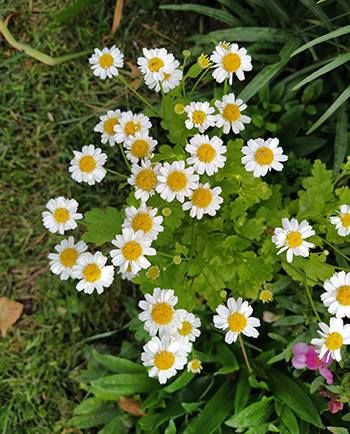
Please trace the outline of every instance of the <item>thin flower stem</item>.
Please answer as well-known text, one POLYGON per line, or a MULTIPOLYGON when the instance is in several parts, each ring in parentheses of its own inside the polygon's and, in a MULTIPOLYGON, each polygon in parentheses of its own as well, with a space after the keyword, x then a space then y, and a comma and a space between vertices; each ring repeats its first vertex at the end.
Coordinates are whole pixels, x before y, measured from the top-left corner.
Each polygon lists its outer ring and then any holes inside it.
POLYGON ((173 258, 174 256, 160 251, 158 250, 157 249, 157 254, 158 254, 165 257, 173 258))
POLYGON ((107 168, 106 167, 107 172, 109 172, 113 174, 123 178, 127 178, 128 176, 126 175, 111 169, 107 168))
POLYGON ((320 237, 322 241, 330 247, 341 256, 349 262, 350 262, 350 258, 339 250, 339 249, 325 239, 320 237))
POLYGON ((123 147, 121 143, 119 143, 119 148, 121 152, 125 163, 128 169, 131 170, 131 167, 129 162, 126 157, 123 147))
POLYGON ((249 373, 251 374, 253 371, 250 364, 245 348, 244 342, 242 338, 241 334, 239 334, 239 340, 243 357, 244 359, 249 373))
POLYGON ((321 322, 321 319, 316 309, 316 307, 313 300, 310 289, 306 282, 306 280, 304 283, 308 297, 314 313, 318 321, 321 322))
POLYGON ((150 102, 148 101, 138 92, 125 80, 123 76, 119 74, 118 76, 120 81, 138 98, 146 105, 158 116, 160 116, 159 115, 158 111, 154 108, 150 102))
POLYGON ((197 87, 200 82, 204 77, 207 73, 208 72, 208 68, 204 70, 203 70, 199 76, 197 80, 193 86, 189 94, 189 96, 190 98, 197 87))

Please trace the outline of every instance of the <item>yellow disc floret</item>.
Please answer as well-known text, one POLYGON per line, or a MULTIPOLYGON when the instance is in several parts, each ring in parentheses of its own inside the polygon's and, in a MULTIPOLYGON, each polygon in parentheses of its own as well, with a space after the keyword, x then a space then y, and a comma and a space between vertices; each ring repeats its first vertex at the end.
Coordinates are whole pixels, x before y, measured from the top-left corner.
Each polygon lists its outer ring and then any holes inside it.
POLYGON ((343 344, 343 338, 341 334, 337 332, 332 332, 326 337, 325 344, 328 350, 333 351, 337 350, 341 348, 343 344))
POLYGON ((96 161, 94 157, 90 155, 84 155, 79 161, 79 167, 81 171, 86 173, 90 173, 94 171, 96 167, 96 161))
POLYGON ((302 245, 303 239, 301 233, 298 231, 291 231, 293 232, 289 232, 286 237, 286 241, 289 248, 294 248, 298 247, 302 245))
POLYGON ((225 120, 230 121, 228 122, 233 122, 237 121, 240 117, 240 111, 239 107, 235 104, 230 104, 230 103, 225 106, 225 107, 222 114, 225 120))
POLYGON ((199 208, 207 208, 211 203, 213 198, 213 194, 212 193, 209 189, 205 188, 199 188, 193 192, 192 197, 192 204, 195 206, 199 208))
POLYGON ((58 208, 54 211, 53 216, 57 222, 58 223, 65 223, 69 220, 70 216, 70 215, 69 211, 65 208, 58 208))
POLYGON ((105 69, 111 67, 113 64, 113 57, 112 55, 108 53, 104 53, 99 59, 99 63, 101 67, 105 69))
POLYGON ((235 53, 229 53, 224 56, 223 61, 223 68, 228 72, 233 73, 237 71, 241 65, 241 60, 239 55, 235 53))
POLYGON ((186 174, 180 171, 173 171, 168 175, 167 180, 167 184, 169 188, 173 191, 177 192, 182 190, 186 188, 187 184, 187 178, 186 174))
POLYGON ((216 155, 216 151, 212 145, 204 143, 199 146, 197 150, 197 156, 200 161, 205 163, 209 163, 213 161, 216 155))
POLYGON ((132 221, 131 225, 133 230, 136 231, 141 230, 145 232, 146 233, 150 231, 152 229, 153 225, 153 221, 152 217, 150 217, 148 213, 144 212, 138 212, 140 213, 136 214, 132 221))
POLYGON ((164 302, 160 302, 160 303, 155 304, 152 309, 151 316, 154 322, 160 325, 165 325, 171 322, 173 318, 174 312, 173 307, 169 304, 164 302))
POLYGON ((133 240, 126 242, 122 248, 122 253, 125 259, 129 261, 134 261, 138 259, 142 254, 142 249, 141 244, 136 241, 133 240))
POLYGON ((159 351, 154 358, 154 363, 157 368, 161 370, 165 370, 169 369, 173 366, 175 362, 175 358, 173 354, 171 352, 167 351, 159 351))
POLYGON ((236 312, 234 313, 233 313, 229 316, 228 321, 230 331, 234 332, 239 333, 243 331, 247 324, 247 320, 245 316, 241 313, 240 312, 236 312))
POLYGON ((152 169, 142 169, 137 175, 135 180, 136 186, 143 190, 147 191, 149 192, 153 190, 156 184, 157 180, 157 178, 155 174, 152 169))
POLYGON ((340 304, 346 306, 350 306, 350 286, 348 285, 342 285, 344 286, 340 286, 337 290, 337 293, 336 298, 339 303, 340 304))
POLYGON ((101 275, 101 270, 99 266, 93 263, 91 263, 86 265, 82 273, 84 278, 87 282, 92 283, 100 279, 101 275))
POLYGON ((255 159, 258 164, 263 165, 269 165, 273 162, 274 156, 274 155, 271 149, 267 147, 263 146, 256 150, 255 155, 255 159))
POLYGON ((65 248, 60 254, 60 260, 61 264, 65 267, 73 267, 76 263, 76 261, 78 257, 78 251, 74 248, 65 248))

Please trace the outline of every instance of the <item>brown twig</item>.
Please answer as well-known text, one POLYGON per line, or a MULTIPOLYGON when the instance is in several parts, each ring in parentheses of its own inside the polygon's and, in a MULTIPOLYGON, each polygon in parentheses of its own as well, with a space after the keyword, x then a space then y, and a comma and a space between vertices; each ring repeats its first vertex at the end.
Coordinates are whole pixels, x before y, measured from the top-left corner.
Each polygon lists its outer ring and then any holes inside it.
POLYGON ((111 32, 113 34, 116 32, 119 27, 121 21, 123 8, 124 4, 124 0, 117 0, 116 3, 115 7, 113 20, 111 32))

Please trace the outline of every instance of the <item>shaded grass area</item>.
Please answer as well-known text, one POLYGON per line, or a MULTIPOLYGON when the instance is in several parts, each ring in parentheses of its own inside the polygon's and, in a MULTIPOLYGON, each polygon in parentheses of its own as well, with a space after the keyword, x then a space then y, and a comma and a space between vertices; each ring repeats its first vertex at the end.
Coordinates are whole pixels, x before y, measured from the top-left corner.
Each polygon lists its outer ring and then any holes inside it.
MULTIPOLYGON (((0 294, 24 303, 24 313, 19 321, 0 342, 0 430, 2 434, 33 434, 64 432, 64 423, 71 415, 73 407, 80 397, 77 368, 83 362, 86 349, 86 338, 119 328, 123 322, 121 288, 118 282, 101 297, 94 295, 88 297, 77 293, 73 283, 62 282, 49 274, 47 254, 61 238, 46 232, 41 223, 41 213, 45 204, 50 198, 60 195, 76 198, 81 205, 80 210, 84 212, 95 206, 119 206, 126 192, 119 187, 117 179, 111 174, 101 185, 89 188, 75 183, 69 177, 67 167, 72 155, 72 151, 90 143, 99 143, 98 137, 91 132, 98 116, 107 110, 120 106, 139 110, 138 102, 129 98, 125 90, 114 81, 104 82, 93 79, 85 57, 51 68, 16 52, 0 39, 0 65, 1 81, 0 104, 0 210, 0 294)), ((179 23, 167 17, 166 13, 141 9, 140 4, 132 2, 125 9, 121 27, 113 37, 109 34, 115 1, 95 2, 77 17, 65 23, 55 25, 52 16, 68 4, 68 0, 0 1, 0 14, 2 18, 12 14, 9 23, 10 30, 17 39, 54 56, 92 49, 96 46, 117 44, 134 63, 142 47, 158 45, 181 48, 180 42, 183 38, 183 30, 179 23)), ((125 170, 116 148, 107 149, 110 167, 120 171, 125 170)), ((118 335, 109 338, 112 345, 117 343, 118 335)))

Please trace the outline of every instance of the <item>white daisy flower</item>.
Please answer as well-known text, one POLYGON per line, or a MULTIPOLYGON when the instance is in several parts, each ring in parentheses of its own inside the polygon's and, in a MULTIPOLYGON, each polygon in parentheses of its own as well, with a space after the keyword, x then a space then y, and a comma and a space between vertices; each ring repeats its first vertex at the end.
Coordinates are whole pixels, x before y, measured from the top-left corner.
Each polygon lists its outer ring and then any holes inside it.
POLYGON ((184 309, 178 309, 175 314, 180 322, 180 326, 176 330, 174 335, 178 341, 185 343, 188 342, 192 343, 199 337, 201 333, 200 331, 201 323, 200 319, 193 314, 189 312, 184 309))
POLYGON ((250 124, 251 118, 245 115, 242 115, 242 111, 246 109, 247 105, 240 99, 236 99, 234 94, 232 93, 223 96, 222 100, 216 100, 214 104, 218 108, 219 113, 216 117, 216 126, 219 128, 223 127, 223 134, 228 134, 232 130, 235 134, 239 134, 239 132, 244 130, 245 128, 244 124, 250 124))
POLYGON ((168 73, 170 72, 179 66, 179 62, 175 60, 175 57, 164 48, 160 48, 150 49, 143 48, 143 53, 144 57, 140 57, 137 59, 137 63, 141 72, 145 77, 145 82, 152 80, 157 81, 161 81, 164 77, 164 73, 168 73))
POLYGON ((213 63, 214 70, 212 74, 214 79, 219 83, 222 83, 227 78, 231 86, 232 82, 234 73, 240 81, 245 79, 244 71, 252 71, 251 57, 247 54, 247 50, 244 48, 239 48, 238 44, 219 43, 215 48, 210 58, 213 63))
POLYGON ((227 330, 225 337, 225 342, 229 344, 236 341, 240 333, 242 333, 247 336, 257 338, 259 333, 255 328, 260 326, 260 319, 251 316, 253 310, 247 301, 243 301, 240 297, 236 300, 232 297, 227 300, 227 307, 224 305, 219 305, 216 310, 217 314, 213 318, 215 327, 222 330, 227 330))
POLYGON ((164 72, 162 80, 149 79, 145 81, 146 85, 151 89, 154 89, 158 93, 161 89, 165 94, 179 85, 183 77, 183 71, 176 68, 179 66, 179 62, 175 61, 174 65, 176 65, 175 69, 164 72))
POLYGON ((141 203, 139 208, 132 206, 125 209, 126 218, 122 226, 123 228, 127 228, 131 229, 136 232, 141 231, 145 237, 153 241, 153 240, 157 239, 159 233, 164 231, 162 224, 163 220, 163 216, 157 216, 158 209, 156 208, 147 207, 145 203, 141 203))
POLYGON ((176 161, 170 164, 166 161, 160 169, 160 173, 158 176, 158 182, 155 190, 160 194, 161 198, 169 202, 173 201, 175 198, 182 203, 186 197, 190 195, 192 190, 196 188, 199 178, 198 174, 194 174, 194 167, 185 168, 185 163, 182 159, 181 161, 176 161))
POLYGON ((330 217, 330 221, 336 228, 339 235, 344 237, 350 234, 350 205, 344 204, 340 207, 339 215, 337 216, 332 216, 330 217))
POLYGON ((144 328, 151 336, 155 336, 159 332, 160 335, 171 335, 175 333, 176 329, 180 327, 181 323, 179 318, 176 314, 174 307, 178 301, 178 297, 174 295, 174 290, 170 289, 165 289, 155 288, 152 295, 150 294, 145 294, 145 300, 141 300, 138 305, 143 311, 138 316, 140 320, 144 322, 144 328))
POLYGON ((203 133, 206 129, 215 125, 216 115, 211 114, 216 110, 207 102, 191 102, 189 105, 185 106, 185 111, 187 114, 188 119, 185 121, 186 129, 198 128, 199 132, 203 133))
POLYGON ((83 291, 87 294, 92 294, 96 290, 98 294, 103 293, 105 287, 109 287, 112 283, 114 278, 114 267, 111 265, 106 265, 107 258, 99 251, 94 254, 88 252, 81 254, 77 260, 77 264, 73 268, 72 277, 80 280, 75 288, 79 291, 83 291))
POLYGON ((148 134, 149 130, 152 126, 152 125, 148 117, 141 113, 139 114, 134 114, 130 111, 122 113, 119 119, 119 123, 115 125, 114 129, 115 133, 115 139, 116 143, 124 143, 128 139, 138 133, 144 134, 148 134))
POLYGON ((192 165, 196 172, 201 175, 205 173, 210 176, 219 171, 219 169, 224 167, 226 160, 226 156, 224 155, 227 151, 227 147, 223 145, 223 141, 218 137, 214 136, 210 139, 208 135, 197 134, 189 140, 189 144, 186 145, 186 151, 192 156, 187 159, 187 164, 192 165))
POLYGON ((147 132, 143 133, 138 132, 133 136, 130 137, 124 142, 124 146, 126 150, 126 157, 133 163, 138 163, 139 160, 151 158, 156 145, 158 141, 149 136, 147 132))
POLYGON ((119 123, 119 119, 122 113, 119 109, 114 111, 110 110, 106 114, 100 117, 100 122, 94 127, 94 131, 101 133, 101 143, 104 144, 108 142, 110 146, 115 146, 115 134, 114 127, 119 123))
POLYGON ((118 248, 112 250, 110 253, 114 265, 120 267, 121 272, 131 272, 135 274, 139 272, 142 269, 147 269, 151 264, 145 256, 152 256, 156 255, 156 250, 150 247, 151 243, 151 240, 145 237, 142 231, 135 232, 131 229, 125 228, 122 231, 122 235, 116 235, 115 239, 111 243, 118 248))
POLYGON ((221 187, 211 188, 208 182, 204 184, 199 184, 197 188, 191 192, 189 199, 191 199, 182 205, 183 210, 190 210, 190 216, 193 218, 202 219, 203 215, 208 214, 213 217, 216 213, 223 201, 223 198, 219 195, 222 191, 221 187))
POLYGON ((114 44, 111 48, 104 47, 102 50, 95 48, 94 53, 89 59, 89 62, 94 75, 104 80, 108 77, 109 79, 114 77, 119 74, 118 69, 123 67, 124 63, 124 56, 121 52, 114 44))
POLYGON ((288 157, 283 154, 283 149, 279 146, 279 140, 276 138, 268 138, 266 141, 260 138, 248 140, 247 145, 242 147, 242 151, 244 155, 241 160, 245 166, 245 170, 249 172, 253 172, 254 177, 264 176, 273 169, 279 171, 283 170, 283 165, 280 163, 287 161, 288 157))
POLYGON ((133 164, 131 170, 131 175, 128 179, 129 184, 135 187, 135 195, 136 199, 140 199, 142 202, 146 202, 149 198, 151 196, 155 193, 155 189, 157 184, 157 178, 160 172, 161 164, 159 163, 153 166, 149 160, 141 160, 141 165, 133 164))
POLYGON ((107 155, 103 153, 100 148, 95 148, 93 144, 88 146, 83 146, 81 152, 77 151, 73 151, 74 157, 70 163, 69 171, 71 174, 72 179, 80 183, 84 182, 90 185, 93 185, 102 181, 106 174, 106 170, 103 166, 107 160, 107 155))
POLYGON ((187 365, 187 371, 193 373, 200 373, 202 370, 203 369, 201 361, 198 359, 192 359, 187 365))
POLYGON ((77 226, 76 220, 80 220, 84 217, 81 213, 77 213, 78 205, 79 205, 77 201, 73 199, 67 199, 61 196, 55 199, 51 199, 47 202, 46 207, 49 210, 42 213, 42 218, 43 224, 50 232, 54 233, 58 233, 62 235, 68 230, 75 229, 77 226))
POLYGON ((331 356, 334 359, 339 362, 341 359, 341 350, 343 346, 350 344, 350 324, 344 325, 343 320, 338 318, 331 318, 329 326, 323 322, 319 323, 319 328, 318 333, 322 338, 315 338, 311 340, 311 344, 318 347, 319 359, 321 359, 326 355, 327 362, 331 356))
POLYGON ((76 243, 73 236, 71 236, 63 240, 58 244, 54 248, 57 253, 51 253, 47 256, 50 260, 50 268, 53 274, 59 275, 61 280, 66 280, 71 277, 73 268, 76 264, 80 254, 87 250, 87 246, 84 241, 80 241, 76 243))
POLYGON ((344 271, 334 273, 332 277, 324 282, 324 287, 326 291, 321 295, 321 299, 323 303, 328 309, 329 313, 339 318, 345 317, 350 318, 350 273, 346 273, 344 271))
POLYGON ((187 360, 187 355, 183 350, 180 343, 169 336, 163 336, 162 338, 154 337, 143 347, 144 351, 141 356, 141 359, 145 367, 151 367, 148 373, 149 377, 158 377, 159 384, 165 384, 169 378, 175 376, 178 370, 182 370, 186 364, 187 360))
POLYGON ((286 257, 288 262, 291 263, 293 259, 293 255, 305 257, 309 256, 309 249, 316 246, 312 243, 305 241, 306 238, 315 235, 315 232, 307 221, 305 219, 299 224, 297 219, 293 218, 290 220, 287 218, 282 218, 282 228, 275 228, 273 238, 272 236, 272 241, 279 250, 276 254, 279 254, 287 250, 286 257))

